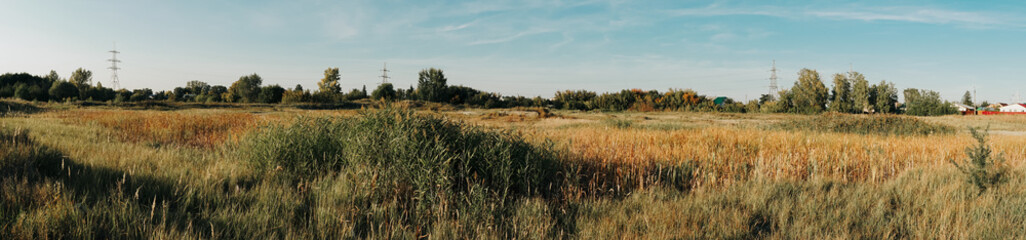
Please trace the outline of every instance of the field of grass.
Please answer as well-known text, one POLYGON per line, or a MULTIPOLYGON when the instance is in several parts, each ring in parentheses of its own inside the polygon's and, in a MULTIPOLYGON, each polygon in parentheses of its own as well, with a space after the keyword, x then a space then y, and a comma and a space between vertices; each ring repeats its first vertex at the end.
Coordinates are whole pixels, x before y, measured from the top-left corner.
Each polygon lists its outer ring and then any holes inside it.
POLYGON ((919 118, 891 116, 740 114, 661 112, 590 113, 528 109, 486 110, 416 110, 397 108, 374 110, 304 110, 292 108, 240 108, 155 110, 46 106, 17 103, 0 118, 0 235, 5 239, 93 238, 221 238, 238 239, 293 238, 524 238, 528 239, 571 238, 803 239, 816 238, 1026 238, 1026 179, 1022 178, 1026 153, 1026 116, 952 116, 919 118), (967 160, 966 149, 976 143, 965 127, 992 127, 986 143, 1006 160, 996 166, 1008 170, 1002 182, 983 192, 950 162, 967 160))

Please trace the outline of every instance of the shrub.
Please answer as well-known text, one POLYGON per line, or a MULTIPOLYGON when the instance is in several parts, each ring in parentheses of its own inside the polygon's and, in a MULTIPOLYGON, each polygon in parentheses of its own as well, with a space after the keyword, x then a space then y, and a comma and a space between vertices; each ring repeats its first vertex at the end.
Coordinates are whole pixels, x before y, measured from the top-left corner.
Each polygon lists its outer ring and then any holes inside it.
POLYGON ((972 136, 978 143, 974 146, 966 147, 965 151, 968 158, 961 164, 953 160, 948 160, 959 170, 967 176, 969 182, 978 187, 981 193, 986 190, 1007 181, 1008 168, 1004 165, 1004 160, 1003 156, 999 155, 995 157, 991 157, 992 152, 991 148, 986 145, 986 139, 989 129, 982 132, 975 128, 970 127, 969 130, 972 136))
MULTIPOLYGON (((374 206, 389 208, 403 214, 379 221, 402 221, 402 225, 413 225, 420 229, 429 229, 433 223, 463 216, 484 214, 500 223, 519 199, 544 193, 555 176, 556 165, 551 151, 531 146, 519 136, 508 132, 490 132, 434 116, 419 115, 407 110, 386 109, 363 112, 358 117, 342 118, 302 118, 289 125, 271 125, 257 131, 240 146, 241 155, 269 177, 283 181, 304 182, 323 176, 361 175, 370 177, 364 181, 372 181, 370 199, 356 209, 370 209, 374 206), (463 209, 444 211, 438 209, 463 209)), ((388 224, 379 222, 370 225, 388 224)))

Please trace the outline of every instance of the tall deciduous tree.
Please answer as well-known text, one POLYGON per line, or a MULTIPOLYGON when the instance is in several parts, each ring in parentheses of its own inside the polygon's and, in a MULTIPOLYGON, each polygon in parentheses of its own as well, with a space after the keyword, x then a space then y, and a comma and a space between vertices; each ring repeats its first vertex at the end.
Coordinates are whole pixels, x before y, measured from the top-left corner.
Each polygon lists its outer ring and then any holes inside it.
POLYGON ((241 77, 229 87, 228 92, 231 99, 226 99, 228 100, 238 102, 258 102, 261 90, 260 86, 262 83, 262 78, 255 73, 250 75, 241 77))
POLYGON ((52 69, 48 75, 44 77, 48 82, 53 83, 60 81, 60 78, 56 71, 53 70, 52 69))
POLYGON ((210 85, 204 82, 196 80, 192 80, 192 81, 187 82, 186 87, 189 93, 198 95, 201 94, 206 94, 210 89, 210 85))
POLYGON ((869 83, 861 73, 855 72, 849 72, 848 78, 852 84, 852 96, 853 110, 856 112, 864 113, 873 111, 873 102, 871 96, 871 89, 869 83))
POLYGON ((826 105, 828 98, 828 91, 820 78, 820 76, 817 71, 808 69, 803 69, 799 71, 799 77, 793 88, 791 90, 793 93, 793 103, 798 113, 812 114, 822 112, 826 105))
POLYGON ((396 98, 396 92, 393 87, 392 83, 383 83, 374 90, 371 95, 373 99, 378 100, 392 100, 396 98))
POLYGON ((904 91, 906 110, 905 108, 905 113, 909 115, 926 116, 936 116, 957 113, 957 109, 948 102, 941 99, 940 94, 934 91, 922 90, 911 88, 904 91))
POLYGON ((884 80, 879 83, 872 88, 875 95, 875 108, 877 113, 897 113, 896 105, 898 96, 897 91, 893 83, 889 83, 884 80))
POLYGON ((851 90, 852 92, 851 81, 843 74, 835 74, 833 84, 832 96, 830 104, 830 110, 835 112, 850 113, 854 111, 851 90))
POLYGON ((341 92, 340 80, 341 80, 339 68, 329 68, 324 71, 324 76, 318 84, 319 90, 320 92, 329 93, 333 94, 341 92))
POLYGON ((64 81, 57 80, 59 81, 54 82, 49 90, 49 94, 51 97, 51 99, 61 101, 79 96, 79 90, 74 84, 64 81))
POLYGON ((82 88, 91 85, 92 77, 92 72, 83 68, 79 68, 74 71, 68 81, 77 86, 77 87, 82 88))
POLYGON ((418 85, 417 89, 420 99, 435 102, 444 102, 448 100, 447 87, 447 80, 442 70, 433 68, 426 69, 419 72, 418 85))

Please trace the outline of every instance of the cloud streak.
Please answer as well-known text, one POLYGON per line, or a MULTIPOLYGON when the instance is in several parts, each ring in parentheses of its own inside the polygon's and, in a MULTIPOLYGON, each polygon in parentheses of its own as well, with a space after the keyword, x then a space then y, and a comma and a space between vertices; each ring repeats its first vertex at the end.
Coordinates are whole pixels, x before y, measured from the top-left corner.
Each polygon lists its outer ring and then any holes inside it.
POLYGON ((954 25, 962 27, 985 28, 997 28, 1004 27, 1021 28, 1026 27, 1024 19, 1012 17, 1008 15, 993 12, 977 11, 959 11, 933 8, 913 7, 875 7, 871 8, 859 7, 844 10, 824 9, 804 9, 797 7, 762 6, 758 7, 725 7, 715 4, 704 7, 675 9, 663 11, 666 15, 673 17, 710 17, 733 16, 760 16, 795 19, 812 18, 834 20, 851 20, 871 22, 883 21, 906 22, 943 25, 954 25))
POLYGON ((996 14, 977 12, 956 11, 935 9, 917 9, 898 8, 894 9, 884 9, 849 11, 812 11, 805 13, 808 15, 821 18, 840 20, 879 21, 888 21, 909 22, 931 24, 952 24, 961 26, 986 27, 1012 26, 1017 25, 1014 20, 1003 18, 996 14))

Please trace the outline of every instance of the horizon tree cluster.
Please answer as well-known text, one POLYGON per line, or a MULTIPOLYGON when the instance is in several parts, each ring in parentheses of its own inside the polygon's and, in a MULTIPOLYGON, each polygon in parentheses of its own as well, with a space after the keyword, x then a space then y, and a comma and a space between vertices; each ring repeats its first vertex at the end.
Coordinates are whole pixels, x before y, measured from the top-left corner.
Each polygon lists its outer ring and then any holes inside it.
MULTIPOLYGON (((858 72, 838 73, 833 75, 832 86, 827 88, 817 70, 801 69, 792 88, 780 90, 776 95, 763 94, 758 100, 739 102, 727 97, 710 97, 689 89, 670 89, 664 93, 656 90, 627 89, 617 92, 597 93, 586 90, 560 90, 550 99, 540 97, 508 96, 460 85, 449 85, 443 70, 434 68, 425 69, 419 72, 416 87, 398 88, 389 83, 381 84, 369 94, 366 85, 344 93, 341 69, 329 67, 324 72, 324 77, 317 82, 317 88, 311 91, 298 84, 289 90, 276 84, 265 85, 262 77, 255 73, 243 76, 227 87, 194 80, 172 90, 155 92, 148 88, 131 90, 105 88, 98 82, 93 86, 92 72, 81 68, 75 70, 67 80, 63 79, 54 71, 45 76, 36 76, 25 73, 9 73, 0 75, 0 97, 10 97, 33 101, 51 101, 55 102, 86 101, 118 103, 122 102, 163 101, 210 103, 216 102, 281 104, 316 103, 338 104, 364 99, 379 101, 401 101, 405 100, 444 103, 463 106, 486 108, 539 107, 586 111, 697 111, 817 114, 821 112, 903 114, 926 116, 957 113, 951 102, 942 100, 938 92, 912 88, 904 89, 905 103, 898 102, 898 91, 891 82, 883 81, 871 85, 864 75, 858 72)), ((961 102, 967 105, 974 105, 967 91, 961 102)))

